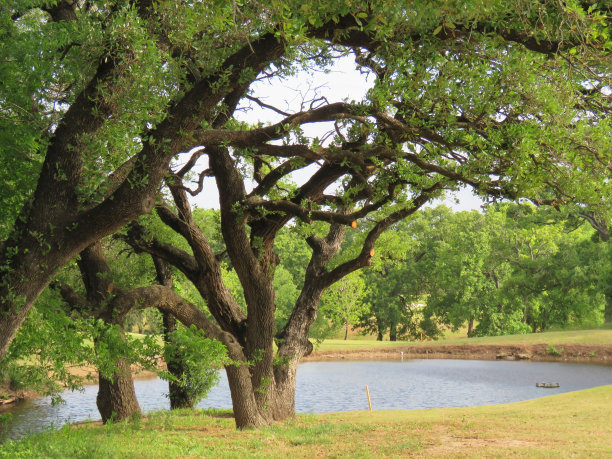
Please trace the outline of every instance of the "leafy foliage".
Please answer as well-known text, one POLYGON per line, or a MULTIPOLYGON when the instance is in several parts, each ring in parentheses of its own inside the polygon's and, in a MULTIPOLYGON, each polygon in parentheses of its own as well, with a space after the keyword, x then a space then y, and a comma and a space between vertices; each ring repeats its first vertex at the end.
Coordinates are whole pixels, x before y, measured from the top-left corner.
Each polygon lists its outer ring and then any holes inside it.
POLYGON ((218 372, 223 365, 228 363, 226 349, 217 341, 205 338, 202 333, 194 327, 190 328, 181 327, 173 333, 170 341, 166 345, 164 352, 171 355, 180 355, 184 373, 178 378, 173 377, 169 372, 162 372, 161 376, 169 380, 177 382, 185 391, 188 397, 195 404, 206 397, 211 388, 215 386, 219 380, 218 372))
POLYGON ((426 336, 436 337, 440 324, 456 329, 469 325, 469 334, 478 335, 510 334, 542 331, 554 326, 602 323, 605 291, 597 280, 606 275, 603 244, 592 241, 593 230, 583 223, 576 227, 561 213, 544 208, 538 209, 526 204, 500 204, 487 207, 484 214, 473 212, 450 213, 445 207, 426 210, 419 216, 407 221, 388 237, 403 241, 403 251, 398 250, 391 240, 387 239, 388 248, 381 244, 383 254, 367 273, 374 293, 370 298, 372 315, 365 315, 361 321, 366 330, 382 334, 390 324, 399 325, 401 334, 418 337, 421 332, 426 336), (414 307, 420 303, 424 305, 414 324, 414 307))
MULTIPOLYGON (((253 365, 233 368, 232 377, 240 378, 240 405, 256 404, 237 414, 237 425, 264 424, 285 410, 272 392, 295 378, 273 365, 275 358, 295 363, 313 347, 306 339, 324 292, 373 262, 375 244, 381 235, 450 189, 467 186, 492 201, 506 199, 559 207, 568 202, 608 218, 612 188, 609 178, 611 160, 610 111, 610 5, 575 1, 474 0, 434 2, 358 1, 103 2, 9 2, 0 7, 2 71, 0 132, 6 160, 16 175, 0 174, 0 238, 5 239, 0 251, 0 351, 3 355, 36 298, 66 261, 155 206, 161 221, 181 236, 174 239, 155 230, 161 225, 147 217, 122 235, 132 246, 172 263, 189 281, 179 285, 183 293, 204 298, 208 312, 184 301, 173 311, 224 343, 233 360, 253 365), (356 69, 372 77, 371 88, 362 100, 336 100, 305 95, 275 108, 261 99, 261 81, 281 85, 300 69, 328 71, 345 56, 352 56, 356 69), (191 211, 186 193, 203 191, 205 177, 213 178, 219 192, 220 218, 191 211), (284 254, 305 264, 285 263, 275 286, 274 273, 280 261, 273 249, 282 228, 292 225, 309 248, 298 243, 284 254), (246 122, 239 114, 254 104, 272 116, 246 122), (360 244, 339 255, 344 235, 360 244), (329 132, 312 136, 308 128, 315 122, 329 132), (292 178, 299 170, 309 177, 299 185, 292 178), (218 224, 223 238, 204 235, 218 224), (197 190, 184 186, 184 180, 197 177, 197 190), (287 321, 275 324, 274 309, 287 321), (285 298, 276 304, 275 287, 285 298)), ((429 269, 427 285, 419 268, 406 287, 394 279, 389 290, 398 309, 380 324, 395 333, 404 308, 428 296, 429 318, 454 326, 473 318, 486 333, 525 328, 520 316, 538 329, 563 320, 587 320, 576 304, 596 297, 581 287, 590 275, 558 252, 563 243, 555 234, 533 231, 519 234, 518 252, 492 243, 505 235, 478 231, 490 218, 461 214, 423 239, 423 248, 399 253, 394 263, 406 259, 429 269), (529 311, 520 311, 508 282, 521 263, 542 282, 525 301, 529 311), (565 282, 567 302, 559 316, 550 308, 549 293, 557 282, 565 282), (545 265, 554 257, 574 268, 555 277, 545 265), (542 252, 531 256, 531 239, 543 244, 542 252)), ((110 341, 103 353, 115 353, 110 341)))

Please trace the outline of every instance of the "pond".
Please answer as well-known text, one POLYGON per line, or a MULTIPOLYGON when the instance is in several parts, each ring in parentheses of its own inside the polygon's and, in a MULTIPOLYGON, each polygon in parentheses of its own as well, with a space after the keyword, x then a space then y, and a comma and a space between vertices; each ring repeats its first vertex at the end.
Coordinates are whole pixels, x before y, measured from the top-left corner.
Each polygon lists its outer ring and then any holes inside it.
MULTIPOLYGON (((413 409, 441 407, 460 407, 513 402, 604 385, 612 384, 612 366, 568 363, 454 360, 432 360, 311 362, 301 364, 298 371, 296 398, 296 411, 300 413, 317 413, 368 409, 365 385, 369 386, 373 409, 413 409), (536 388, 536 382, 557 382, 561 387, 553 389, 536 388)), ((100 418, 95 403, 98 386, 87 386, 83 392, 65 392, 63 404, 52 407, 48 398, 26 401, 12 408, 13 419, 3 430, 1 440, 8 438, 17 439, 30 434, 68 423, 100 418)), ((136 392, 143 412, 170 408, 167 396, 167 383, 157 378, 135 380, 136 392)), ((221 371, 221 381, 197 407, 204 408, 231 408, 231 401, 225 373, 221 371)))

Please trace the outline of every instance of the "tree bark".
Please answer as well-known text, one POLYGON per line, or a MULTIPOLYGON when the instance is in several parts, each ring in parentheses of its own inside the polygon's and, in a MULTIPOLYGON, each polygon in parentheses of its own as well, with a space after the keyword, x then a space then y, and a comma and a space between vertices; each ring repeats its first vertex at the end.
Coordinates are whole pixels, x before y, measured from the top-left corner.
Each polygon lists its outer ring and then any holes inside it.
POLYGON ((295 416, 295 392, 297 377, 297 371, 300 360, 294 359, 288 362, 280 362, 276 364, 274 370, 276 387, 275 386, 273 419, 278 421, 282 420, 289 419, 295 416))
POLYGON ((393 322, 390 326, 390 341, 397 341, 397 323, 393 322))
MULTIPOLYGON (((106 378, 99 373, 99 390, 96 403, 104 423, 110 420, 120 421, 140 414, 140 408, 136 397, 130 364, 125 359, 119 358, 116 362, 116 369, 111 378, 106 378)), ((99 316, 105 323, 120 325, 124 316, 118 316, 109 301, 109 295, 114 289, 110 275, 110 268, 100 242, 96 242, 82 252, 78 263, 86 289, 88 302, 97 309, 101 308, 99 316)))
POLYGON ((267 410, 256 401, 255 395, 250 373, 245 364, 231 365, 226 367, 226 371, 230 388, 233 409, 236 426, 240 429, 250 427, 260 427, 269 424, 271 420, 268 412, 268 416, 264 415, 267 410))
POLYGON ((470 318, 468 322, 468 326, 467 335, 468 338, 472 337, 473 333, 474 325, 474 319, 472 318, 470 318))
POLYGON ((110 421, 119 421, 132 418, 140 414, 140 408, 136 397, 132 375, 129 363, 123 359, 119 359, 116 363, 117 369, 114 373, 112 379, 107 379, 99 374, 99 391, 96 399, 96 403, 104 424, 110 421))

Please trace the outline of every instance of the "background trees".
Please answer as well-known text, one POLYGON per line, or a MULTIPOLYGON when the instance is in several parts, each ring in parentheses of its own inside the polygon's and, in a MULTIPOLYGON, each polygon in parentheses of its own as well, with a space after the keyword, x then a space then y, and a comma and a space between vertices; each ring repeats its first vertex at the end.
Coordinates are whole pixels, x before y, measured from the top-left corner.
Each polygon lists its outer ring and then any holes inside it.
POLYGON ((362 298, 364 295, 366 285, 359 272, 356 272, 343 278, 334 284, 326 291, 321 300, 320 311, 321 315, 331 321, 337 326, 344 327, 345 331, 344 336, 345 341, 348 337, 349 327, 355 323, 361 314, 367 309, 367 305, 363 303, 362 298))
POLYGON ((399 329, 406 335, 436 337, 441 325, 456 329, 467 327, 468 336, 507 334, 543 331, 554 326, 596 324, 603 323, 606 287, 600 281, 607 271, 602 266, 607 266, 605 245, 599 242, 597 235, 589 225, 549 208, 536 208, 527 204, 499 204, 486 207, 483 214, 476 212, 451 212, 446 208, 427 209, 397 229, 393 236, 404 243, 405 250, 391 252, 396 257, 383 255, 367 272, 369 289, 385 294, 368 296, 369 312, 362 317, 361 324, 368 331, 378 331, 380 336, 386 329, 376 327, 392 314, 397 314, 399 329), (418 310, 419 314, 415 324, 414 315, 418 310))

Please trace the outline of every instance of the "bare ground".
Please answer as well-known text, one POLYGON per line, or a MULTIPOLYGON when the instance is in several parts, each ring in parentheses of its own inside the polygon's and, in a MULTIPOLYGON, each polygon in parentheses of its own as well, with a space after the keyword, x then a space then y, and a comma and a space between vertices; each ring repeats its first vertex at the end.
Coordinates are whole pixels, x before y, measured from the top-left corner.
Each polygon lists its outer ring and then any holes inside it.
POLYGON ((396 360, 402 357, 406 359, 422 359, 426 358, 441 359, 501 360, 521 360, 544 361, 576 362, 612 365, 612 345, 600 344, 559 344, 554 347, 561 355, 554 355, 547 344, 527 344, 505 345, 483 344, 470 344, 450 345, 438 344, 436 345, 401 346, 390 348, 378 348, 367 350, 318 351, 302 359, 302 361, 372 360, 396 360))

